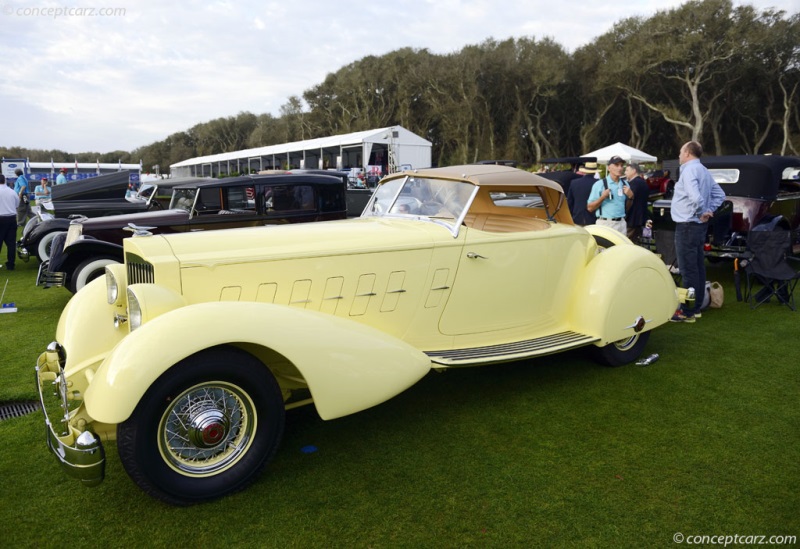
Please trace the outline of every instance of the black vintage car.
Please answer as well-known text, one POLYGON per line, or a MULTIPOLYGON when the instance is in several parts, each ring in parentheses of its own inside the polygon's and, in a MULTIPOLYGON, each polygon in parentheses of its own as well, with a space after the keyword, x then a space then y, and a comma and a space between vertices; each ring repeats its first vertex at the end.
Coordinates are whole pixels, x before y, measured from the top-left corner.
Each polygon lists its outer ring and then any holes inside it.
MULTIPOLYGON (((174 187, 170 207, 166 210, 89 219, 76 219, 70 223, 68 232, 54 238, 51 259, 41 265, 37 282, 47 287, 66 286, 70 291, 75 292, 103 273, 106 265, 123 261, 122 239, 138 234, 171 233, 341 219, 346 218, 345 185, 340 177, 303 173, 247 176, 218 180, 205 179, 174 187)), ((235 234, 231 243, 235 246, 235 234)))
POLYGON ((552 166, 553 170, 537 174, 547 179, 558 182, 561 185, 565 196, 567 193, 572 180, 581 176, 577 171, 581 166, 588 162, 596 162, 598 158, 586 156, 584 157, 570 157, 548 158, 541 161, 542 164, 548 167, 552 166), (564 168, 568 166, 568 170, 564 168))
MULTIPOLYGON (((700 161, 709 171, 725 192, 726 199, 710 223, 705 249, 707 257, 736 258, 746 256, 746 241, 748 233, 756 227, 795 230, 800 226, 800 182, 794 176, 800 166, 800 157, 762 155, 739 155, 733 156, 701 157, 700 161)), ((663 199, 653 203, 653 233, 675 231, 671 215, 671 200, 663 199)), ((655 246, 655 238, 643 244, 655 246)))
MULTIPOLYGON (((154 180, 142 186, 141 193, 129 193, 129 172, 116 172, 51 187, 50 207, 56 218, 68 218, 72 215, 78 214, 87 217, 95 217, 143 211, 165 205, 164 200, 168 202, 171 195, 170 189, 172 185, 180 184, 182 180, 174 179, 154 180)), ((185 178, 182 182, 188 182, 185 178)))
POLYGON ((27 223, 17 244, 17 253, 19 258, 27 262, 32 255, 42 261, 49 259, 53 238, 59 233, 67 230, 70 222, 69 218, 80 215, 88 218, 142 212, 167 208, 171 199, 173 186, 198 181, 205 181, 209 178, 184 178, 156 180, 143 185, 138 192, 128 192, 128 172, 118 172, 51 187, 51 198, 37 215, 27 223))
POLYGON ((340 178, 346 186, 347 217, 357 217, 361 215, 367 203, 371 197, 375 189, 376 184, 360 187, 350 180, 349 172, 337 170, 307 169, 291 169, 286 173, 301 174, 314 174, 332 176, 340 178))
POLYGON ((350 172, 346 171, 329 169, 291 169, 286 171, 280 170, 268 170, 258 173, 263 174, 285 173, 296 174, 312 174, 332 176, 340 178, 346 186, 347 217, 359 217, 362 213, 367 203, 372 196, 378 182, 375 182, 368 186, 366 182, 361 182, 356 178, 351 177, 350 172))

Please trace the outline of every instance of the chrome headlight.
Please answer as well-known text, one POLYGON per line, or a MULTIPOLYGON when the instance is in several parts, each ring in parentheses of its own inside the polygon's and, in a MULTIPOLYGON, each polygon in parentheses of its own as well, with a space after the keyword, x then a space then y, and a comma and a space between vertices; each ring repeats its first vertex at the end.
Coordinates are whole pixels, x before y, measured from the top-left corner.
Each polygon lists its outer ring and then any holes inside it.
POLYGON ((107 294, 107 303, 122 308, 125 304, 121 302, 127 285, 125 265, 121 264, 110 264, 105 267, 105 275, 107 294))
POLYGON ((107 300, 108 304, 114 304, 119 296, 119 288, 118 283, 112 271, 105 267, 105 275, 107 294, 107 300))
POLYGON ((141 306, 134 292, 129 288, 127 289, 128 313, 128 319, 131 332, 141 326, 143 316, 141 306))

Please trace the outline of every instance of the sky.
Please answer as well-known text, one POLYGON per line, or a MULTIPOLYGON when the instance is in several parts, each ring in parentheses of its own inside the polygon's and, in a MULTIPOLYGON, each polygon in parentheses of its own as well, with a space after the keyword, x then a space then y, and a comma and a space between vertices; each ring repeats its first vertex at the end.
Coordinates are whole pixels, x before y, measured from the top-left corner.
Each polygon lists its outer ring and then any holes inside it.
MULTIPOLYGON (((0 56, 3 68, 0 84, 0 146, 77 152, 131 151, 215 118, 233 116, 242 111, 277 115, 287 100, 322 82, 327 75, 368 55, 379 56, 407 46, 443 55, 491 39, 550 37, 571 52, 612 29, 622 18, 644 16, 682 4, 680 0, 631 0, 621 3, 538 0, 332 0, 257 1, 71 0, 0 0, 0 56)), ((746 2, 761 10, 773 8, 796 13, 799 0, 755 0, 746 2)))

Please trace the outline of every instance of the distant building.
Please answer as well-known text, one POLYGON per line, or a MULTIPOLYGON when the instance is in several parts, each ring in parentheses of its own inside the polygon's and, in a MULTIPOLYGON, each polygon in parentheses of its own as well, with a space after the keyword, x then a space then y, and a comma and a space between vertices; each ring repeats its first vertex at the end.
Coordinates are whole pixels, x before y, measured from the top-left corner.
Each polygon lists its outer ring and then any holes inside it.
POLYGON ((2 172, 12 183, 16 178, 15 172, 17 168, 22 169, 31 183, 40 181, 44 177, 48 178, 53 185, 62 168, 67 168, 66 177, 68 181, 81 180, 100 175, 122 171, 129 171, 129 183, 138 184, 140 180, 141 170, 141 164, 120 163, 78 162, 31 162, 27 159, 16 159, 2 158, 2 172))
POLYGON ((169 166, 171 177, 215 177, 238 173, 256 173, 260 171, 274 169, 324 169, 349 170, 353 168, 363 169, 367 173, 379 173, 384 175, 402 168, 426 168, 431 166, 431 142, 399 126, 384 128, 231 152, 188 159, 169 166))

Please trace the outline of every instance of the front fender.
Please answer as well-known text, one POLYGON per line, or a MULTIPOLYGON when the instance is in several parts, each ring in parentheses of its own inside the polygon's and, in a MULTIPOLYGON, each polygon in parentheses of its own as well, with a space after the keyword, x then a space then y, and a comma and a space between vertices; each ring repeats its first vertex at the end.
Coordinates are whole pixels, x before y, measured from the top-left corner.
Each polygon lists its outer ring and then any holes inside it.
POLYGON ((115 424, 127 419, 145 392, 162 373, 181 360, 210 347, 226 344, 260 346, 280 354, 294 365, 306 381, 320 416, 324 419, 331 419, 360 411, 385 401, 413 385, 429 371, 431 363, 425 354, 406 343, 373 328, 348 320, 320 313, 271 304, 247 302, 215 302, 187 306, 163 313, 123 338, 100 365, 85 395, 86 408, 90 416, 99 422, 115 424))
POLYGON ((578 332, 595 335, 600 338, 603 345, 630 337, 636 333, 633 328, 638 317, 643 317, 646 322, 644 330, 650 330, 669 321, 678 305, 676 288, 672 277, 661 260, 651 252, 639 246, 632 245, 628 239, 616 233, 629 244, 614 245, 597 254, 588 264, 572 297, 571 308, 574 329, 578 332))
POLYGON ((67 231, 69 227, 69 220, 55 218, 57 219, 50 219, 39 222, 26 236, 23 242, 27 247, 31 247, 34 245, 38 245, 38 242, 46 235, 55 231, 67 231))
POLYGON ((95 239, 86 238, 74 242, 65 248, 58 259, 58 265, 52 263, 50 271, 57 272, 66 272, 70 273, 82 262, 89 258, 102 256, 112 258, 121 263, 124 261, 124 255, 123 246, 117 244, 95 239))

